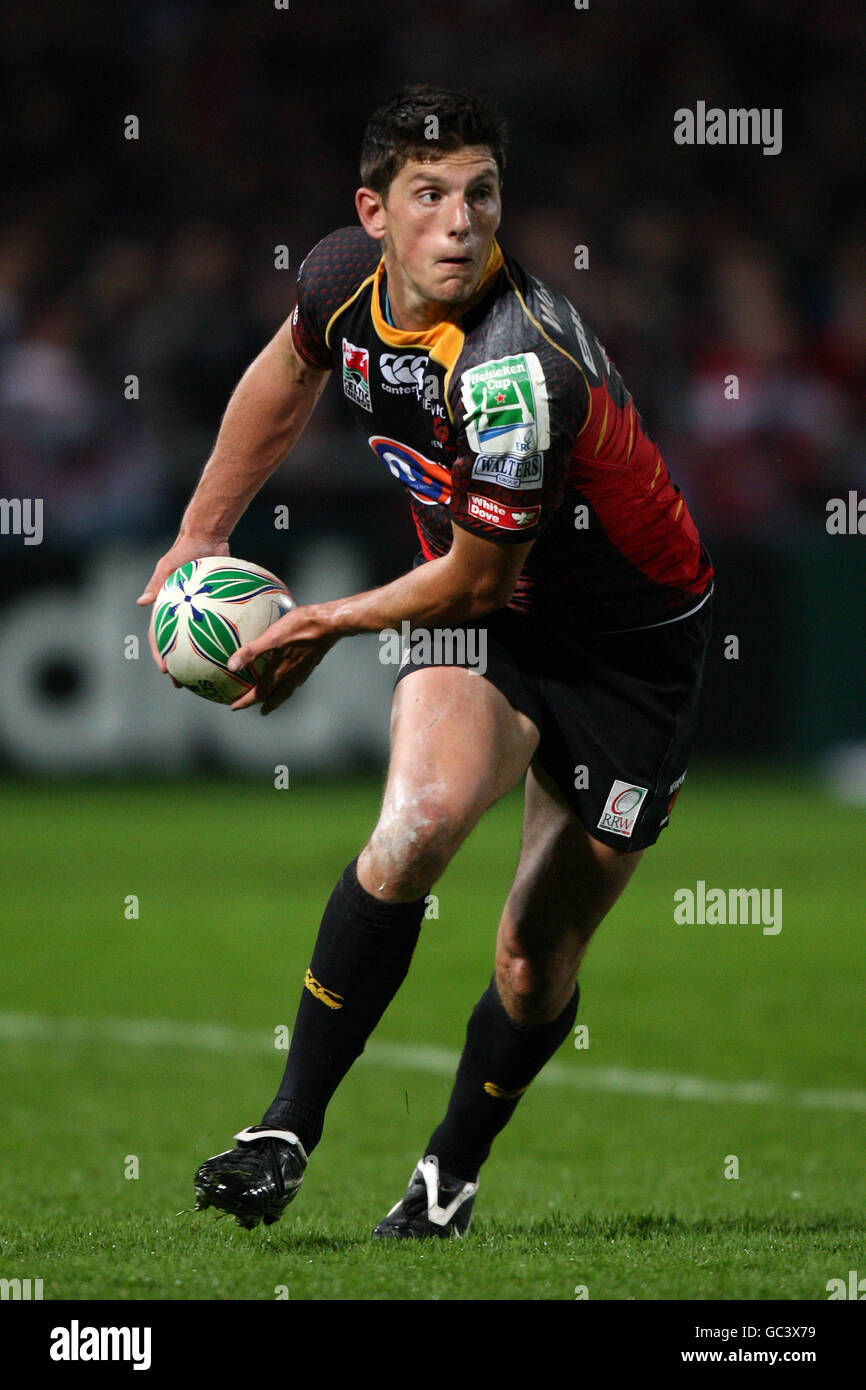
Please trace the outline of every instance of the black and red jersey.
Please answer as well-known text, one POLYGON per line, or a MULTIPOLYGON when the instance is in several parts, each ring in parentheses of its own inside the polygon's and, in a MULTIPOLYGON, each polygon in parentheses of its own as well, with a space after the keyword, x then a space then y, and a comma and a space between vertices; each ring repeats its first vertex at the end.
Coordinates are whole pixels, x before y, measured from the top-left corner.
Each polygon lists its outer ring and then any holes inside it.
POLYGON ((534 540, 509 606, 534 615, 557 634, 628 629, 669 621, 694 609, 712 585, 712 564, 689 513, 613 364, 567 298, 528 274, 495 243, 473 300, 425 332, 401 330, 386 321, 386 274, 380 246, 357 226, 324 237, 301 264, 292 329, 296 351, 310 366, 338 371, 344 394, 375 455, 407 489, 423 553, 428 560, 448 553, 454 524, 500 544, 534 540))

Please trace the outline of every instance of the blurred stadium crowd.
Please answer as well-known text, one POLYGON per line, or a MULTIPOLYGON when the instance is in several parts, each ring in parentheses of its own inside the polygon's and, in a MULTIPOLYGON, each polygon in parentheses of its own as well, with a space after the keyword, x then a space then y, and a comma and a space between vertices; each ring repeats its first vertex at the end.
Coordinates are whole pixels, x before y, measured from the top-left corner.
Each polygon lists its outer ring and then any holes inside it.
MULTIPOLYGON (((288 9, 242 0, 92 0, 85 6, 8 0, 2 14, 3 212, 0 224, 0 495, 44 498, 47 544, 88 546, 110 535, 142 537, 171 529, 207 454, 230 390, 247 363, 292 309, 296 269, 309 247, 334 227, 352 222, 358 148, 365 118, 382 97, 407 79, 472 85, 499 99, 512 124, 501 243, 533 272, 566 292, 607 344, 706 535, 781 537, 822 522, 827 498, 866 483, 866 235, 862 219, 862 105, 857 54, 864 47, 864 9, 853 1, 806 6, 777 0, 732 0, 724 5, 634 0, 575 7, 508 0, 445 0, 434 5, 292 0, 288 9), (783 108, 783 148, 775 158, 754 147, 686 148, 673 143, 674 110, 701 101, 718 106, 783 108), (288 246, 291 270, 274 268, 278 244, 288 246), (588 246, 589 269, 574 269, 575 246, 588 246), (124 120, 139 116, 139 139, 124 139, 124 120), (739 400, 725 399, 724 379, 739 377, 739 400), (138 401, 123 392, 129 374, 139 377, 138 401)), ((336 391, 327 393, 293 463, 292 500, 377 498, 403 511, 402 498, 355 435, 336 391)))

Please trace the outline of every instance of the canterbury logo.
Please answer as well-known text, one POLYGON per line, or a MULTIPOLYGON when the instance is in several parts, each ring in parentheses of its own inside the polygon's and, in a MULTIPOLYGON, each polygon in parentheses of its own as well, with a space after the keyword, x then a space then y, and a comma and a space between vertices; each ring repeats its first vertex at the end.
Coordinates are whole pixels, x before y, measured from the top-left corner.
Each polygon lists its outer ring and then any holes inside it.
POLYGON ((529 1083, 525 1086, 516 1090, 506 1090, 491 1082, 485 1082, 483 1088, 486 1093, 494 1098, 507 1099, 515 1099, 520 1097, 528 1087, 529 1083))
POLYGON ((385 380, 392 386, 413 386, 420 391, 424 384, 424 371, 428 363, 427 354, 417 355, 410 353, 400 355, 389 353, 382 353, 379 360, 380 370, 385 380))
POLYGON ((343 996, 329 990, 313 977, 308 967, 305 976, 304 985, 317 999, 331 1009, 340 1009, 343 1004, 343 996))

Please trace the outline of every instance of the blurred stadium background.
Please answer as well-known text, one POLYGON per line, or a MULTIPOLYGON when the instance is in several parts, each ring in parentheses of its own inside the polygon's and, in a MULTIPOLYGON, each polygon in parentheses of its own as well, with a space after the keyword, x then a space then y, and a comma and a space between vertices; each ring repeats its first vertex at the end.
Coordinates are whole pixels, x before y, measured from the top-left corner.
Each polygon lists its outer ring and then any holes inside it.
MULTIPOLYGON (((717 563, 716 636, 707 674, 693 809, 684 793, 673 828, 596 951, 596 1018, 606 1020, 608 1061, 816 1086, 862 1086, 862 1003, 853 984, 863 893, 857 850, 866 795, 866 537, 827 534, 827 501, 866 489, 866 232, 863 219, 862 6, 843 0, 808 7, 777 0, 626 0, 533 4, 515 0, 442 0, 434 5, 293 0, 288 11, 238 0, 94 0, 86 7, 8 0, 0 17, 3 211, 0 223, 0 497, 44 499, 42 543, 2 535, 0 756, 15 833, 6 841, 6 929, 13 946, 3 1005, 7 1044, 33 1050, 18 1078, 11 1133, 26 1147, 37 1096, 57 1082, 45 1017, 164 1017, 260 1028, 292 1002, 259 981, 283 976, 284 929, 267 915, 282 878, 259 828, 272 807, 275 764, 300 777, 345 777, 345 796, 292 803, 304 827, 293 859, 291 821, 280 832, 292 877, 291 971, 304 958, 325 893, 369 826, 387 747, 389 672, 376 661, 375 638, 341 643, 282 715, 261 722, 173 693, 150 665, 137 594, 173 535, 236 378, 291 310, 299 261, 323 234, 352 221, 359 141, 366 116, 384 95, 409 79, 474 85, 498 99, 512 126, 500 242, 533 272, 569 294, 614 357, 717 563), (718 882, 789 889, 784 936, 682 950, 671 934, 671 890, 716 872, 718 882), (783 151, 676 146, 672 113, 699 100, 718 106, 783 108, 783 151), (203 898, 183 864, 203 820, 226 827, 241 776, 249 862, 264 879, 250 900, 239 869, 203 898), (122 895, 138 890, 160 928, 137 938, 134 963, 112 935, 122 895), (235 936, 250 908, 269 964, 263 973, 235 936), (653 964, 690 1008, 678 1019, 641 969, 653 964), (662 945, 650 956, 644 923, 662 921, 662 945), (725 400, 724 378, 739 376, 739 400, 725 400), (589 247, 589 269, 574 269, 575 246, 589 247), (725 636, 739 637, 739 659, 724 659, 725 636), (140 119, 139 139, 123 138, 129 114, 140 119), (274 268, 279 245, 288 246, 290 270, 274 268), (124 397, 128 375, 139 378, 139 400, 124 397), (812 934, 835 927, 823 953, 812 934), (778 944, 784 967, 766 964, 778 944)), ((301 601, 368 588, 409 566, 416 549, 404 497, 355 432, 333 383, 291 460, 269 483, 233 537, 233 552, 280 571, 301 601), (289 531, 274 529, 277 505, 290 505, 289 531)), ((102 1189, 92 1153, 123 1154, 140 1143, 120 1121, 144 1088, 156 1116, 175 1085, 180 1106, 204 1087, 215 1148, 247 1121, 240 1065, 231 1079, 232 1107, 175 1057, 140 1054, 141 1072, 110 1074, 121 1049, 98 1050, 74 1068, 63 1033, 63 1088, 54 1105, 74 1144, 80 1112, 98 1137, 65 1186, 71 1206, 95 1200, 117 1215, 132 1198, 102 1189)), ((488 968, 492 926, 518 843, 519 800, 496 814, 506 850, 486 877, 497 838, 489 831, 452 882, 491 885, 471 967, 447 1015, 416 1001, 435 998, 432 945, 419 962, 420 982, 384 1022, 394 1038, 459 1047, 464 1019, 488 968)), ((772 1201, 785 1209, 795 1149, 815 1174, 835 1146, 839 1188, 814 1188, 815 1211, 852 1199, 858 1160, 846 1110, 864 1108, 860 1089, 820 1135, 804 1111, 798 1130, 761 1130, 772 1201)), ((659 1130, 641 1151, 661 1206, 720 1211, 668 1154, 685 1113, 659 1101, 659 1130)), ((629 1098, 607 1097, 595 1131, 586 1116, 567 1143, 589 1145, 598 1204, 624 1174, 614 1140, 634 1114, 629 1098)), ((176 1179, 184 1195, 200 1149, 201 1113, 173 1114, 154 1211, 176 1179)), ((696 1296, 787 1296, 759 1272, 751 1285, 700 1283, 696 1296)), ((56 1289, 105 1294, 107 1276, 83 1275, 81 1248, 56 1289)), ((416 1136, 396 1141, 377 1201, 404 1179, 416 1136)), ((625 1286, 635 1296, 683 1296, 655 1275, 625 1286)), ((146 1276, 127 1293, 182 1296, 146 1276)), ((334 1134, 352 1143, 351 1110, 337 1107, 334 1134)), ((461 895, 436 930, 460 934, 461 895)), ((259 1296, 228 1280, 219 1296, 259 1296)), ((732 1142, 722 1128, 707 1153, 732 1142)))
MULTIPOLYGON (((44 499, 44 539, 38 547, 4 535, 1 628, 9 697, 0 709, 0 758, 27 774, 189 767, 189 756, 238 767, 255 760, 227 747, 219 712, 172 708, 142 668, 116 658, 125 635, 143 630, 132 599, 176 525, 238 375, 293 307, 296 267, 321 235, 352 220, 358 146, 365 117, 386 91, 415 78, 476 84, 499 99, 512 125, 501 241, 531 269, 571 296, 615 357, 718 563, 717 633, 740 636, 740 660, 725 662, 718 642, 708 678, 701 746, 715 755, 782 758, 802 768, 832 747, 866 738, 864 540, 826 535, 826 501, 866 485, 866 238, 862 216, 862 126, 856 58, 864 21, 855 3, 803 7, 770 0, 711 6, 667 0, 574 8, 496 0, 422 5, 294 2, 290 10, 193 0, 35 7, 12 0, 3 14, 4 207, 0 236, 0 496, 44 499), (696 102, 783 108, 783 152, 774 158, 749 147, 686 148, 673 144, 673 110, 696 102), (124 140, 125 115, 140 117, 140 139, 124 140), (290 270, 274 269, 274 246, 288 246, 290 270), (589 270, 574 270, 575 245, 589 247, 589 270), (727 374, 739 376, 739 401, 723 397, 727 374), (128 373, 139 377, 140 400, 124 398, 128 373), (79 632, 87 632, 88 662, 75 657, 79 632)), ((403 497, 357 435, 336 390, 329 390, 291 463, 276 475, 235 537, 234 551, 277 566, 305 598, 392 576, 415 552, 403 497), (290 504, 290 532, 274 532, 274 505, 290 504)), ((348 664, 357 683, 335 727, 319 728, 324 691, 298 699, 296 754, 314 767, 382 756, 387 723, 374 672, 357 648, 329 659, 317 678, 336 699, 348 664)))

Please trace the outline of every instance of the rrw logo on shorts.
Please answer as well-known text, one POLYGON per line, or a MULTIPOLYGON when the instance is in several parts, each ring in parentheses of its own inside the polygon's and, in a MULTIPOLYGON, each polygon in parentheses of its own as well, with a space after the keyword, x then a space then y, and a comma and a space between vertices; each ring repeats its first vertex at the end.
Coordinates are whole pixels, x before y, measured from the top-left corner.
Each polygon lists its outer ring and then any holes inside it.
POLYGON ((596 827, 627 838, 631 838, 639 814, 648 793, 648 789, 625 781, 615 780, 612 786, 597 826, 596 827))

